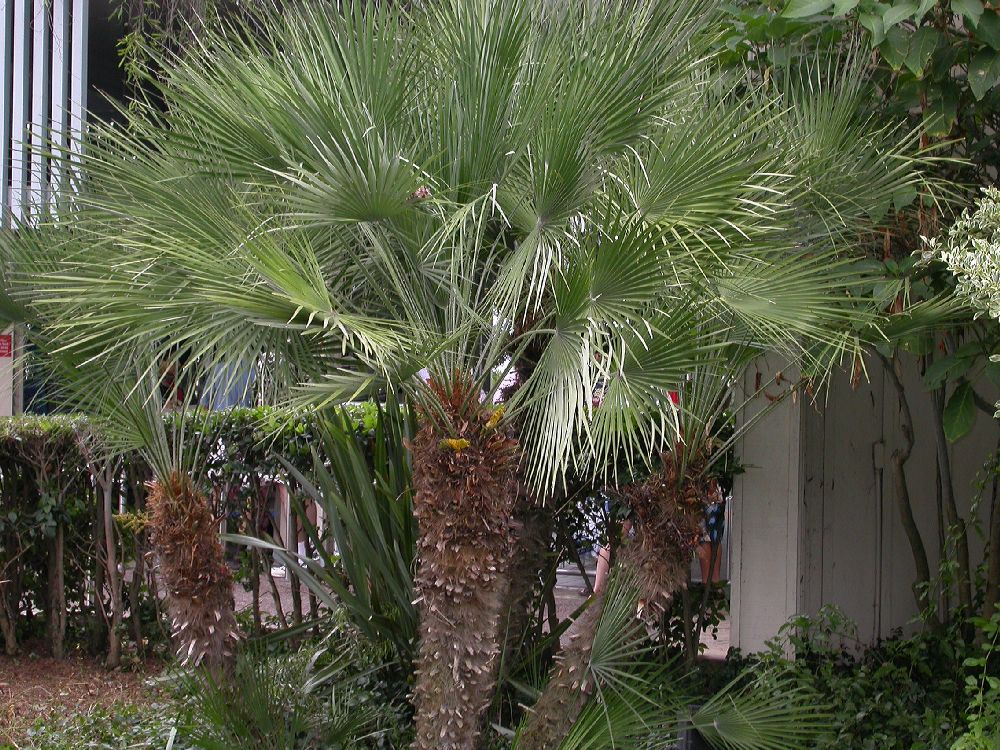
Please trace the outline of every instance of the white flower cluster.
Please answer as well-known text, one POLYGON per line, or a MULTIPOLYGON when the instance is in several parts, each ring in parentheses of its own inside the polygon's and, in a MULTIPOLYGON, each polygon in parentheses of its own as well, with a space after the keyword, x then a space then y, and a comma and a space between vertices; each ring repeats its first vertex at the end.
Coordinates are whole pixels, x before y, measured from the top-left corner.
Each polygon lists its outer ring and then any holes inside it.
POLYGON ((965 298, 979 311, 977 315, 987 313, 995 319, 1000 319, 1000 190, 992 187, 983 189, 984 195, 975 211, 966 210, 961 217, 949 230, 945 237, 925 240, 926 248, 923 254, 924 259, 939 259, 945 262, 957 279, 957 294, 965 298))

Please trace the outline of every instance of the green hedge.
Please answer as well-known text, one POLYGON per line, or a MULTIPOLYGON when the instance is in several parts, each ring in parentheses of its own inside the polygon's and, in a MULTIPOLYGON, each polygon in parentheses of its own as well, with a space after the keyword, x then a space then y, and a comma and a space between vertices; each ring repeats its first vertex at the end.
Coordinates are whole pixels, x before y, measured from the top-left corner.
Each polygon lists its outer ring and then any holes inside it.
MULTIPOLYGON (((115 509, 114 524, 119 569, 125 572, 123 636, 131 645, 129 653, 141 657, 149 646, 167 642, 158 602, 152 594, 157 588, 144 521, 146 485, 152 474, 138 453, 116 457, 110 465, 100 451, 101 437, 94 424, 82 415, 50 416, 0 417, 0 630, 7 653, 14 653, 24 644, 44 639, 51 652, 62 655, 64 638, 69 647, 99 652, 107 645, 110 597, 103 565, 103 495, 97 479, 102 473, 111 478, 115 509)), ((269 479, 287 475, 279 456, 306 473, 311 470, 317 417, 313 412, 266 408, 236 408, 228 410, 165 414, 169 434, 176 434, 181 419, 186 450, 198 450, 197 479, 233 532, 259 533, 264 512, 271 499, 269 479)), ((348 407, 359 436, 374 429, 378 411, 373 403, 348 407)), ((258 602, 257 575, 267 562, 241 551, 233 562, 239 565, 258 602)), ((301 603, 297 602, 291 619, 301 619, 301 603)))

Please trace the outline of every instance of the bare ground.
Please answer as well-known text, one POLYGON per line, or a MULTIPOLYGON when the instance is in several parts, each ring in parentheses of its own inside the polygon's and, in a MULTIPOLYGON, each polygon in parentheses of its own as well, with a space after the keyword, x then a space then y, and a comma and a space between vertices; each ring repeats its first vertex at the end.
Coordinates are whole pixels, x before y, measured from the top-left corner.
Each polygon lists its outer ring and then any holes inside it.
MULTIPOLYGON (((143 681, 162 670, 160 664, 150 661, 141 672, 108 671, 100 660, 76 655, 60 661, 26 651, 25 655, 14 657, 0 656, 0 750, 6 746, 18 748, 27 729, 38 719, 53 715, 89 711, 98 706, 108 707, 117 703, 146 703, 154 696, 143 681)), ((586 599, 578 593, 576 583, 556 587, 557 612, 560 619, 568 618, 586 599)), ((709 633, 703 634, 702 641, 709 647, 704 657, 712 659, 724 658, 729 645, 729 622, 720 625, 719 640, 713 640, 709 633)), ((292 610, 291 583, 287 577, 275 578, 276 588, 284 611, 287 615, 292 610)), ((276 610, 269 582, 261 578, 261 610, 266 615, 274 615, 276 610)), ((237 584, 234 593, 237 610, 250 609, 251 593, 237 584)), ((307 591, 303 588, 303 601, 307 602, 307 591)))
POLYGON ((98 706, 108 707, 116 703, 141 703, 149 700, 150 694, 143 681, 160 670, 160 664, 153 662, 148 663, 144 672, 108 671, 99 660, 81 656, 71 656, 62 660, 35 655, 26 650, 26 654, 14 657, 0 656, 0 747, 7 746, 18 748, 27 729, 39 719, 58 714, 67 714, 88 711, 98 706))

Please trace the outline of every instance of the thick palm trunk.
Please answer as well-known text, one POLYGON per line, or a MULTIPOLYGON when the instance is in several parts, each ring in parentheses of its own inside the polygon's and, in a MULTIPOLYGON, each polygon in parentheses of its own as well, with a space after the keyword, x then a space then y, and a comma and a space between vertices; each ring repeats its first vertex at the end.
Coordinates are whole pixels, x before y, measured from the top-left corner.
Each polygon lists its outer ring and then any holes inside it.
POLYGON ((227 675, 232 659, 236 628, 233 608, 232 579, 224 560, 224 551, 206 498, 196 490, 189 477, 175 473, 152 484, 148 498, 153 539, 168 597, 168 607, 174 635, 178 644, 178 655, 184 663, 203 666, 216 677, 227 675))
POLYGON ((507 606, 507 572, 515 540, 513 515, 517 498, 515 471, 518 459, 518 444, 490 421, 490 412, 476 404, 470 408, 460 386, 452 393, 437 393, 455 434, 448 434, 427 414, 413 442, 414 511, 419 524, 419 564, 415 582, 420 608, 420 643, 414 693, 416 736, 412 747, 416 750, 472 750, 480 744, 485 714, 495 690, 500 650, 500 623, 507 606))
MULTIPOLYGON (((637 616, 648 616, 656 620, 670 597, 685 586, 693 552, 698 541, 705 500, 710 496, 699 466, 689 462, 682 477, 674 463, 673 454, 664 454, 662 469, 643 482, 630 486, 624 493, 635 518, 635 538, 622 545, 615 565, 627 569, 639 586, 640 600, 636 602, 637 616)), ((518 750, 545 750, 558 747, 570 730, 585 705, 593 687, 589 678, 588 667, 595 636, 603 613, 604 595, 604 589, 595 594, 591 603, 579 620, 574 638, 557 658, 553 673, 541 695, 525 721, 518 744, 518 750)))

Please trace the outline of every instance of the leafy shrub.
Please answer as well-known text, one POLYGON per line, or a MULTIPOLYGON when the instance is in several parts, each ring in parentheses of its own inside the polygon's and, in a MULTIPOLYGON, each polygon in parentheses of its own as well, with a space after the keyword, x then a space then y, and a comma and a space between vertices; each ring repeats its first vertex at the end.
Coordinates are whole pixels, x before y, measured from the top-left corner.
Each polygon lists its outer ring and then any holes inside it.
POLYGON ((831 708, 833 732, 816 743, 815 750, 936 750, 950 747, 964 729, 967 699, 962 678, 965 660, 975 650, 962 639, 960 625, 938 633, 922 633, 908 638, 894 637, 858 654, 850 649, 857 644, 850 621, 834 608, 824 608, 816 618, 797 617, 785 625, 766 653, 747 658, 734 655, 729 662, 730 674, 746 668, 763 668, 794 679, 797 683, 813 691, 831 708), (787 649, 796 653, 793 660, 786 659, 787 649))
POLYGON ((142 705, 123 703, 106 708, 98 707, 86 712, 53 719, 39 720, 29 732, 26 748, 41 750, 163 750, 174 736, 172 750, 193 750, 183 737, 176 734, 174 707, 168 704, 142 705))
MULTIPOLYGON (((79 415, 24 416, 0 418, 0 644, 11 654, 24 642, 39 638, 52 610, 67 621, 49 633, 50 642, 68 634, 71 643, 89 639, 102 621, 87 588, 99 567, 100 525, 93 522, 100 506, 94 479, 79 445, 82 437, 100 432, 89 418, 79 415), (60 570, 49 570, 53 545, 64 551, 65 563, 60 570), (51 595, 65 589, 65 597, 51 595)), ((270 496, 263 490, 274 477, 287 477, 287 465, 311 470, 317 448, 323 459, 318 416, 313 411, 240 407, 221 411, 196 410, 164 414, 171 435, 183 437, 185 448, 199 456, 201 489, 219 501, 219 515, 227 515, 239 530, 254 533, 270 496)), ((138 453, 128 453, 114 476, 116 508, 121 501, 126 511, 114 516, 122 547, 119 560, 123 565, 139 564, 145 550, 144 477, 148 470, 138 453)), ((343 411, 348 430, 361 436, 377 429, 378 405, 370 403, 346 407, 343 411)), ((149 625, 157 614, 145 576, 137 579, 140 594, 129 605, 129 617, 138 616, 140 626, 149 625)), ((158 628, 140 627, 148 636, 160 633, 158 628)))
POLYGON ((966 716, 967 730, 954 744, 952 750, 994 750, 1000 746, 1000 606, 990 619, 976 618, 974 623, 983 635, 979 654, 972 654, 965 659, 964 666, 969 670, 965 680, 966 690, 969 696, 969 703, 966 716))

